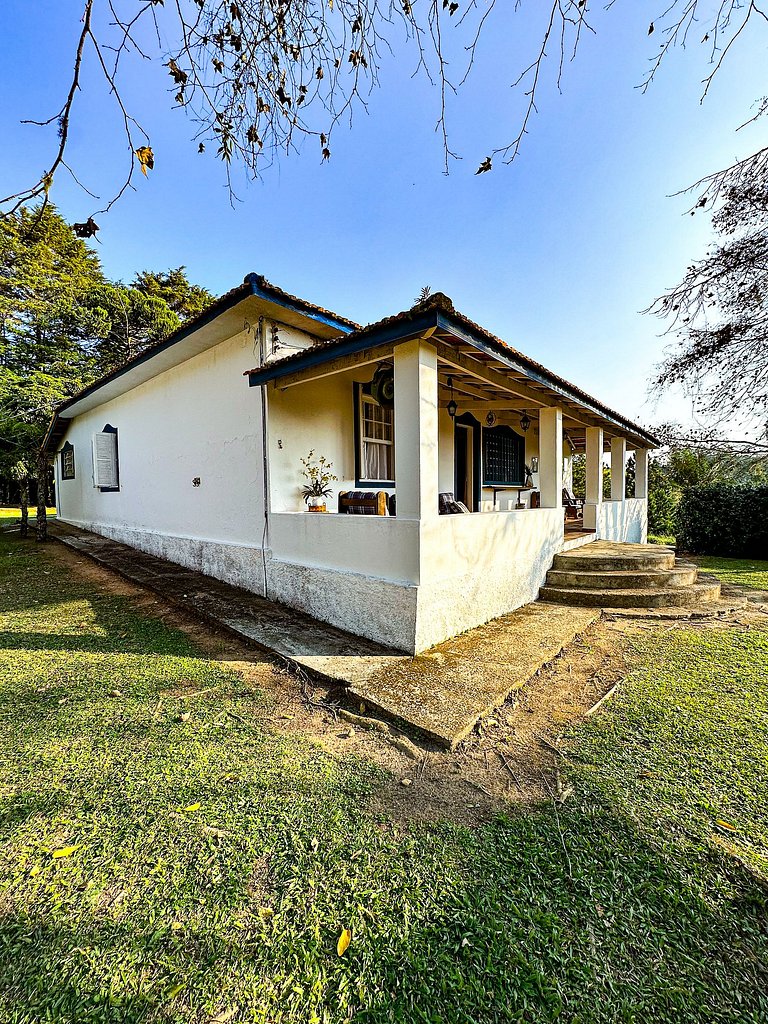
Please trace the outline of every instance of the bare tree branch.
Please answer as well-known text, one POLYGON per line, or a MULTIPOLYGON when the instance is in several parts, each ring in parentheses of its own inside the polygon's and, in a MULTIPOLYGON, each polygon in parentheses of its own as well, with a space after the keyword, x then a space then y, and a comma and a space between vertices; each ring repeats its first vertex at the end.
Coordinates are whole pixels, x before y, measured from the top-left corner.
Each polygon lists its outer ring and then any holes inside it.
POLYGON ((72 81, 65 101, 59 113, 46 121, 33 123, 44 125, 50 124, 54 120, 58 121, 59 139, 58 151, 50 169, 32 186, 13 195, 0 199, 0 206, 11 203, 10 209, 4 212, 14 213, 22 206, 43 195, 47 198, 57 169, 63 162, 69 135, 70 119, 74 98, 79 86, 85 42, 90 33, 93 0, 86 0, 83 16, 83 28, 79 36, 75 55, 72 81))
MULTIPOLYGON (((153 160, 150 142, 122 92, 125 60, 162 61, 169 72, 173 103, 187 112, 200 153, 212 142, 225 167, 231 198, 235 198, 230 169, 236 161, 254 178, 286 154, 299 152, 305 140, 315 146, 319 162, 331 159, 333 137, 338 124, 350 123, 356 110, 365 110, 369 94, 378 86, 383 55, 416 52, 414 72, 439 87, 437 130, 440 137, 445 171, 459 155, 451 148, 447 105, 472 73, 491 15, 502 8, 493 0, 167 0, 108 0, 100 5, 83 0, 82 27, 77 38, 68 93, 59 113, 47 120, 26 122, 42 126, 59 123, 59 138, 50 169, 33 185, 0 200, 0 208, 7 214, 47 193, 62 163, 79 185, 81 180, 65 159, 74 99, 89 46, 109 94, 114 98, 132 159, 124 179, 98 214, 107 211, 130 188, 137 161, 145 173, 150 166, 135 147, 134 133, 140 133, 153 160)), ((477 173, 491 170, 495 159, 509 165, 517 158, 537 110, 541 90, 553 85, 560 90, 567 63, 575 60, 584 30, 591 31, 589 0, 551 0, 530 15, 541 28, 538 47, 518 75, 511 74, 511 88, 522 90, 523 102, 518 129, 511 141, 492 147, 477 173)), ((703 31, 711 68, 703 81, 704 93, 750 24, 768 21, 761 0, 721 0, 714 8, 700 0, 667 0, 667 6, 649 29, 663 40, 639 88, 647 89, 672 48, 686 47, 693 31, 703 31)), ((714 175, 707 194, 714 203, 718 194, 714 175)), ((515 0, 513 15, 518 12, 523 0, 515 0)))

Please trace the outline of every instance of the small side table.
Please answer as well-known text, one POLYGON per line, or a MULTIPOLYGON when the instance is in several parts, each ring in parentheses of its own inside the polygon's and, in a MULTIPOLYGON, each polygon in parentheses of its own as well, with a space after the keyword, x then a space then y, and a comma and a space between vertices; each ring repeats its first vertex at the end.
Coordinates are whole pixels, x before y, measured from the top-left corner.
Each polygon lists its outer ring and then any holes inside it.
POLYGON ((497 500, 497 495, 499 491, 510 490, 516 490, 518 493, 518 498, 516 506, 516 510, 524 509, 527 507, 521 500, 521 496, 522 492, 535 489, 531 486, 519 485, 521 486, 512 485, 514 486, 502 487, 493 487, 493 499, 494 509, 495 511, 497 500))

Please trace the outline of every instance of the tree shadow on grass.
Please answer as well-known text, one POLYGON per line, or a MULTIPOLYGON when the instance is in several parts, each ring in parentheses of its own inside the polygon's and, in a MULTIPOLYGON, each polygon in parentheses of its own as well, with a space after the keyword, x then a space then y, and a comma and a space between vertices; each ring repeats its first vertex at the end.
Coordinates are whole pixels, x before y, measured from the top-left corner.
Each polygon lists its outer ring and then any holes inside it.
POLYGON ((54 652, 108 654, 114 653, 145 656, 154 654, 169 655, 176 653, 183 656, 192 654, 191 644, 183 634, 179 633, 178 642, 174 643, 172 634, 166 629, 166 635, 157 637, 153 643, 152 637, 125 636, 125 631, 96 635, 85 632, 81 634, 11 631, 0 632, 0 650, 50 651, 54 652))
POLYGON ((159 1023, 176 1020, 165 996, 171 984, 148 983, 146 975, 160 973, 150 959, 142 965, 145 977, 138 976, 134 986, 126 975, 136 938, 134 927, 128 924, 80 922, 65 926, 28 918, 24 915, 4 914, 0 920, 0 1012, 3 1020, 57 1024, 102 1024, 137 1024, 150 1019, 159 1023))
MULTIPOLYGON (((269 925, 242 925, 258 920, 248 872, 214 898, 217 914, 203 910, 192 930, 172 931, 171 920, 151 915, 151 907, 125 921, 101 920, 92 915, 55 922, 12 912, 0 917, 0 1006, 18 1006, 20 1022, 200 1022, 222 1005, 237 1007, 233 1021, 307 1022, 315 1012, 324 1021, 495 1024, 502 1021, 655 1024, 763 1024, 768 1012, 767 942, 764 901, 750 879, 729 863, 712 863, 698 879, 694 867, 649 845, 628 823, 605 809, 561 812, 562 842, 550 811, 497 821, 472 834, 451 830, 420 830, 409 837, 410 858, 394 839, 382 862, 371 856, 324 877, 307 861, 307 887, 297 891, 297 864, 277 861, 271 878, 273 919, 269 925), (352 944, 343 958, 335 952, 340 923, 352 927, 352 944), (729 895, 711 893, 713 871, 728 882, 729 895), (397 855, 412 863, 408 871, 386 869, 397 855), (173 996, 176 981, 185 987, 173 996)), ((276 823, 275 845, 310 848, 310 838, 293 819, 276 823)), ((370 821, 352 814, 346 824, 350 850, 371 849, 370 821)), ((246 830, 237 842, 259 846, 246 830)))

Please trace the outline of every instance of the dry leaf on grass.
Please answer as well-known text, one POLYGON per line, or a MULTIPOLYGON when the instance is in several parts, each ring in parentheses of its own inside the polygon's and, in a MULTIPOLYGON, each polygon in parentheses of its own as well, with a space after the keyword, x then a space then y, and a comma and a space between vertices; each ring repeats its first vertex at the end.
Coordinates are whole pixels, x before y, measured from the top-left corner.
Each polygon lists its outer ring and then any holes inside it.
POLYGON ((80 844, 76 844, 54 850, 51 855, 53 859, 59 859, 68 857, 80 848, 80 844))
POLYGON ((338 956, 343 956, 350 944, 351 940, 351 932, 348 928, 343 928, 339 937, 337 944, 337 952, 338 956))

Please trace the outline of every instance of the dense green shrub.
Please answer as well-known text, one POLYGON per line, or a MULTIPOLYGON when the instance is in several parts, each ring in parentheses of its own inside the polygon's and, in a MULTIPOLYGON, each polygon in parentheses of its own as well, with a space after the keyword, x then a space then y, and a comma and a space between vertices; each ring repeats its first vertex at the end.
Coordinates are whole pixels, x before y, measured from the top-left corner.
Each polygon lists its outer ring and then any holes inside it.
POLYGON ((694 553, 741 557, 768 558, 768 485, 750 488, 734 485, 718 484, 690 488, 684 493, 678 509, 678 544, 680 548, 694 553))

